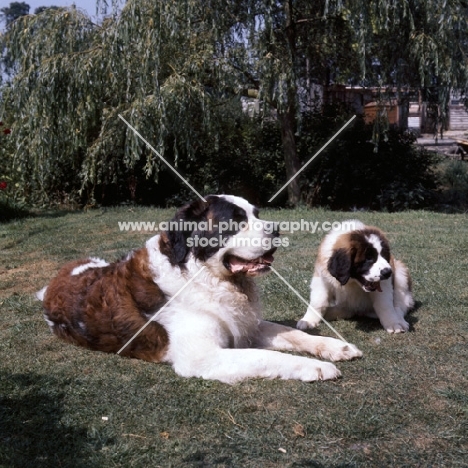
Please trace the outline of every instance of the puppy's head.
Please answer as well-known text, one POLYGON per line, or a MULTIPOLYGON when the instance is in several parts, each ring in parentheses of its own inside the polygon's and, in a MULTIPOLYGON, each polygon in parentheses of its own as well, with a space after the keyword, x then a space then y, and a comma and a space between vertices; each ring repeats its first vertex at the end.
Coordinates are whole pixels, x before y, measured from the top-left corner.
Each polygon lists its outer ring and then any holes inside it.
POLYGON ((257 209, 242 198, 228 195, 208 195, 204 200, 197 200, 182 207, 169 224, 170 229, 161 235, 161 251, 167 255, 172 264, 184 267, 190 258, 207 265, 217 274, 223 276, 241 274, 253 276, 268 272, 273 261, 273 256, 278 244, 275 240, 280 234, 271 228, 272 224, 259 219, 257 209))
POLYGON ((337 240, 333 249, 333 253, 328 262, 328 272, 334 277, 343 285, 347 284, 349 280, 357 281, 365 292, 381 291, 380 281, 388 280, 392 274, 390 262, 390 252, 389 243, 381 231, 375 228, 365 228, 365 229, 354 231, 341 235, 337 240))

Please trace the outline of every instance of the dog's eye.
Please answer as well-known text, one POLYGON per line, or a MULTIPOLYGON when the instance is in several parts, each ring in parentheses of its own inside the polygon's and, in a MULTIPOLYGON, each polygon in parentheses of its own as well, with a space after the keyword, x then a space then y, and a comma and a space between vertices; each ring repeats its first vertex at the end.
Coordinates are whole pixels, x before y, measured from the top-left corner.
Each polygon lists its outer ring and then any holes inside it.
POLYGON ((368 260, 372 260, 376 259, 377 255, 377 252, 372 248, 367 248, 365 254, 365 259, 368 260))
POLYGON ((388 261, 390 261, 390 251, 388 247, 384 247, 381 253, 382 257, 388 261))
POLYGON ((241 222, 245 222, 247 219, 246 211, 239 207, 236 207, 236 208, 233 213, 232 217, 233 221, 240 223, 241 222))

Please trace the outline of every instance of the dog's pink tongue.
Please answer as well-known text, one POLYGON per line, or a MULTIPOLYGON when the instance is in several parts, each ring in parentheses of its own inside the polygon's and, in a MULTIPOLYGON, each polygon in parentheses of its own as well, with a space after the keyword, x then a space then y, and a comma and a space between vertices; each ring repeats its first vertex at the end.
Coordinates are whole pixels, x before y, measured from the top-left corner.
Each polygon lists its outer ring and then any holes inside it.
POLYGON ((230 260, 231 271, 234 273, 245 271, 247 271, 253 267, 253 264, 242 260, 235 257, 231 257, 230 260))
POLYGON ((274 260, 273 254, 269 253, 257 259, 250 261, 235 257, 235 256, 231 257, 229 261, 231 269, 231 272, 235 273, 240 272, 249 272, 264 268, 266 264, 267 265, 271 265, 274 260))

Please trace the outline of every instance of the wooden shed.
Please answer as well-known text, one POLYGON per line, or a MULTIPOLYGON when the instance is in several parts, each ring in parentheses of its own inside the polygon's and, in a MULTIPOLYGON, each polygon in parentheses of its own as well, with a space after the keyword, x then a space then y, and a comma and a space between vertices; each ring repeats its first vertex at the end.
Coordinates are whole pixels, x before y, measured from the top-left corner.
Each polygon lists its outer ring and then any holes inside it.
POLYGON ((401 127, 406 128, 408 123, 408 106, 403 104, 398 104, 396 100, 390 100, 392 101, 378 102, 377 101, 371 102, 364 106, 364 119, 366 123, 373 123, 377 117, 387 117, 389 124, 401 127))

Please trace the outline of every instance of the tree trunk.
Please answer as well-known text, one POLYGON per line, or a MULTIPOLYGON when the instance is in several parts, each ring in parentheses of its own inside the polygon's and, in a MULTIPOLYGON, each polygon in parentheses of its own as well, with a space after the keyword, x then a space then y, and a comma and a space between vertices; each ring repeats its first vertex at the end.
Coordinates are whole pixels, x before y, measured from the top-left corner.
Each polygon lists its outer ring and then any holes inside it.
MULTIPOLYGON (((298 157, 295 137, 296 123, 296 113, 289 108, 284 111, 277 114, 281 125, 281 133, 287 180, 289 180, 296 175, 297 172, 300 168, 300 162, 298 157)), ((297 206, 300 201, 300 190, 299 177, 295 177, 287 187, 288 195, 288 204, 292 206, 297 206)))
MULTIPOLYGON (((293 16, 293 9, 292 0, 286 0, 284 4, 285 18, 286 16, 285 32, 287 40, 290 58, 291 72, 287 85, 287 106, 283 109, 279 109, 278 115, 281 125, 281 132, 287 179, 289 180, 295 176, 300 167, 300 163, 297 152, 296 139, 296 108, 297 102, 296 63, 296 31, 293 16)), ((297 176, 288 186, 288 204, 292 206, 297 206, 300 201, 300 184, 297 176)))

